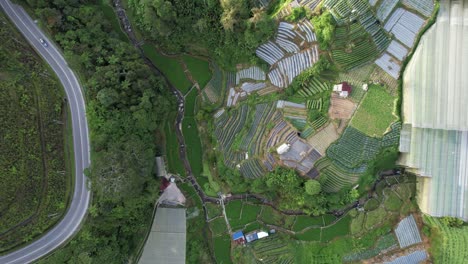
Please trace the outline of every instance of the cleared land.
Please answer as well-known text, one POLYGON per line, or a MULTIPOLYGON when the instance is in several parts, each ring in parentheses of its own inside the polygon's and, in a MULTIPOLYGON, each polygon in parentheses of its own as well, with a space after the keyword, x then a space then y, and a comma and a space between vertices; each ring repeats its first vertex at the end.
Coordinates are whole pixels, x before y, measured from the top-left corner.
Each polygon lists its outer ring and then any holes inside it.
POLYGON ((2 127, 0 131, 0 194, 0 253, 10 250, 19 245, 32 240, 56 223, 64 213, 67 206, 68 196, 70 190, 73 167, 71 132, 66 130, 69 129, 67 107, 63 100, 64 94, 61 87, 53 73, 27 44, 26 40, 14 30, 9 21, 0 12, 0 62, 0 123, 2 127))
POLYGON ((342 119, 346 120, 350 119, 356 108, 356 106, 350 99, 341 98, 338 94, 334 93, 331 96, 331 106, 328 113, 331 119, 342 119))
POLYGON ((370 85, 368 91, 351 122, 352 126, 369 136, 374 137, 381 137, 386 131, 390 124, 396 120, 396 118, 393 114, 395 98, 386 91, 384 87, 374 85, 370 85))

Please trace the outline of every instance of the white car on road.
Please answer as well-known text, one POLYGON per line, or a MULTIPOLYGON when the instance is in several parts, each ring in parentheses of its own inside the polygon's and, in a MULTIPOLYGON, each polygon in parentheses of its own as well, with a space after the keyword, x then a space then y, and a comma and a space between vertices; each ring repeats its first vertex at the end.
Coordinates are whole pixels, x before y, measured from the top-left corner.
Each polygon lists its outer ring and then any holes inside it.
POLYGON ((39 40, 41 44, 45 47, 49 46, 48 45, 46 41, 44 39, 40 38, 39 40))

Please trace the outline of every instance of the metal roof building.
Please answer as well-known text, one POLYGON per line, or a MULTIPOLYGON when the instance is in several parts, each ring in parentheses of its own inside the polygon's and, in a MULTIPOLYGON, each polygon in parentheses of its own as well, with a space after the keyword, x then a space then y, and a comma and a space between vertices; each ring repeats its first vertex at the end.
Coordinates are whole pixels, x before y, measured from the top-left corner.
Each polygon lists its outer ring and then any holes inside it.
POLYGON ((185 264, 186 248, 186 213, 184 208, 165 208, 159 207, 157 210, 150 233, 145 244, 142 255, 139 261, 139 264, 185 264))

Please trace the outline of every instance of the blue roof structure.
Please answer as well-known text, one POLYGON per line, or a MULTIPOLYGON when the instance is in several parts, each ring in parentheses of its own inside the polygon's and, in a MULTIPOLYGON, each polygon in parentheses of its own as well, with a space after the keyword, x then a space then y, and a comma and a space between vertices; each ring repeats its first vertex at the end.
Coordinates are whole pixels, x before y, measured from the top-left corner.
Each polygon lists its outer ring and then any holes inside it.
POLYGON ((235 233, 232 235, 233 240, 237 240, 242 238, 243 240, 244 236, 244 235, 242 231, 239 231, 235 233))

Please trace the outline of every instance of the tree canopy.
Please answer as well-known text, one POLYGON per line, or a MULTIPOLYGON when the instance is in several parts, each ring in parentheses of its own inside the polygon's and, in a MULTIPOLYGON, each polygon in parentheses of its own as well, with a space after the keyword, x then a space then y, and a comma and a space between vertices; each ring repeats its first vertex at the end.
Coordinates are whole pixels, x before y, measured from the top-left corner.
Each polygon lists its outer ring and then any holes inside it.
POLYGON ((336 24, 334 19, 330 12, 327 11, 318 16, 313 17, 311 21, 314 27, 320 46, 321 49, 324 50, 328 49, 333 39, 336 24))

